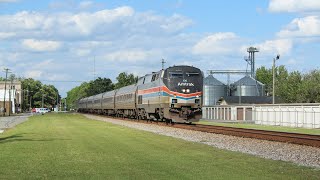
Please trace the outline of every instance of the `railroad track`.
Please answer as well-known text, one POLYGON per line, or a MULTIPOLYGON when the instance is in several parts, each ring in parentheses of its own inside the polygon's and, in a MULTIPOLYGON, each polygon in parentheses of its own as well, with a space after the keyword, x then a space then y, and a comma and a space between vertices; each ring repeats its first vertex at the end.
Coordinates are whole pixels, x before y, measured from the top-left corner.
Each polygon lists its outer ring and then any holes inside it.
POLYGON ((282 142, 289 143, 304 145, 320 148, 320 135, 314 135, 295 133, 282 132, 252 129, 243 128, 227 127, 221 126, 205 125, 201 125, 199 124, 193 125, 175 124, 174 127, 204 132, 220 134, 229 135, 248 138, 252 138, 265 140, 282 142))
MULTIPOLYGON (((127 121, 132 121, 142 123, 149 123, 156 124, 164 126, 169 126, 171 127, 184 129, 204 132, 211 133, 228 135, 247 138, 253 138, 257 139, 273 141, 289 143, 303 145, 311 146, 315 147, 320 148, 320 135, 314 135, 295 133, 283 132, 263 130, 240 128, 220 126, 209 125, 193 124, 167 124, 164 122, 151 121, 139 120, 133 120, 121 118, 110 117, 115 119, 127 121)), ((102 116, 105 117, 107 116, 102 116)))

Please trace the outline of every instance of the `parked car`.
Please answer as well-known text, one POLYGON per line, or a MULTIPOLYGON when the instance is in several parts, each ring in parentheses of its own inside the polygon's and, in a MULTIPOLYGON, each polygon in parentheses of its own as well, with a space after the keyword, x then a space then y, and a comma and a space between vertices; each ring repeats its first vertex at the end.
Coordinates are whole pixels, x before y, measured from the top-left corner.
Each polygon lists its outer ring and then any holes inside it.
POLYGON ((48 112, 49 112, 51 111, 47 108, 33 108, 32 111, 32 113, 39 113, 44 114, 48 112))

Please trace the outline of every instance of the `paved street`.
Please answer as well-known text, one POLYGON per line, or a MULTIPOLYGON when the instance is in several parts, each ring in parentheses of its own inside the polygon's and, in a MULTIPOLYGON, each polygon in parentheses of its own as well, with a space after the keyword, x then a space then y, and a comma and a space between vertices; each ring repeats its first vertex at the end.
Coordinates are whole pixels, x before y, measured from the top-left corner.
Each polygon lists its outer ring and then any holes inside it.
POLYGON ((11 128, 21 123, 26 121, 27 120, 29 119, 27 118, 33 115, 29 113, 23 113, 23 114, 12 116, 0 117, 0 133, 1 133, 6 129, 11 128))

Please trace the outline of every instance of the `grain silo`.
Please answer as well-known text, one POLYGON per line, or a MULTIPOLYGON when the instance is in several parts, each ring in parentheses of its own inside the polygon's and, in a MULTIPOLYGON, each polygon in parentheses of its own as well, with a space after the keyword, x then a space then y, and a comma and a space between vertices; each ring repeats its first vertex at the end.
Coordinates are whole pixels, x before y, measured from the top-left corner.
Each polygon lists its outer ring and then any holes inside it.
POLYGON ((204 86, 203 91, 204 95, 203 106, 211 106, 216 105, 216 103, 219 99, 219 98, 227 95, 227 86, 215 78, 211 75, 207 76, 209 77, 204 78, 204 86))
POLYGON ((245 76, 236 82, 232 84, 232 96, 264 96, 265 94, 264 85, 265 87, 265 85, 249 76, 245 76))

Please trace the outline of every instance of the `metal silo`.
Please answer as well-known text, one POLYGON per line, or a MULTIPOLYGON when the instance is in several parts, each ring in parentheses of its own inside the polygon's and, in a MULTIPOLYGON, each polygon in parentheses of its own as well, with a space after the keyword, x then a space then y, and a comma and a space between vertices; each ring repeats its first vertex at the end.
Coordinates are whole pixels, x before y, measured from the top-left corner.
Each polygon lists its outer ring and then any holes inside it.
POLYGON ((264 86, 265 85, 249 76, 245 76, 236 82, 232 84, 233 89, 232 94, 232 96, 240 96, 241 93, 241 96, 263 96, 265 95, 264 86))
POLYGON ((216 105, 216 103, 219 99, 219 98, 227 95, 227 86, 215 78, 211 75, 207 76, 209 77, 204 78, 204 86, 203 91, 204 95, 203 106, 211 106, 216 105))

